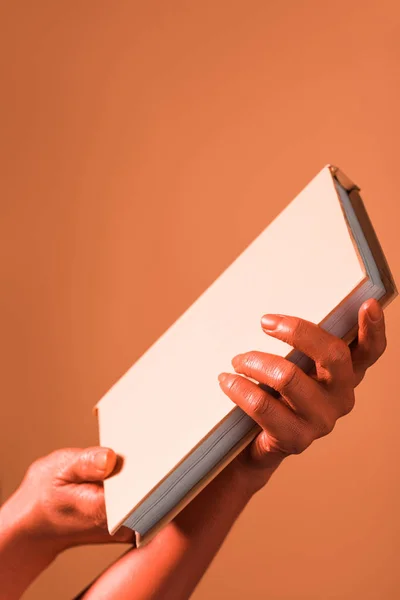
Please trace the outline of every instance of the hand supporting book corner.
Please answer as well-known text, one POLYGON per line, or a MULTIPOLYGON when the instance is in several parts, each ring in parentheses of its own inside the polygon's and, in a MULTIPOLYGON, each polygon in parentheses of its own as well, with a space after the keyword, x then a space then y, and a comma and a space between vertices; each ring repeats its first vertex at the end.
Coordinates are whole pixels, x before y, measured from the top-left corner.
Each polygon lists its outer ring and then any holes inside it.
MULTIPOLYGON (((219 374, 220 387, 226 395, 258 424, 259 432, 253 441, 172 521, 158 535, 160 541, 129 552, 108 568, 80 597, 85 598, 103 597, 123 599, 164 598, 184 599, 189 596, 237 517, 252 496, 267 482, 274 471, 286 456, 303 452, 313 441, 331 432, 339 418, 350 412, 354 404, 354 389, 362 381, 367 369, 384 353, 386 341, 383 311, 378 302, 372 299, 363 304, 359 312, 358 337, 351 346, 314 324, 291 316, 267 315, 261 320, 264 334, 281 340, 312 359, 315 368, 307 374, 298 366, 284 357, 250 350, 232 358, 232 372, 219 374), (224 500, 229 490, 229 508, 224 500)), ((102 482, 111 475, 116 466, 117 459, 113 449, 99 448, 59 450, 37 461, 30 466, 19 488, 0 510, 0 599, 15 600, 61 552, 72 546, 101 543, 133 543, 133 531, 122 527, 113 537, 108 534, 102 482)))
POLYGON ((262 320, 262 326, 265 333, 289 344, 295 349, 312 359, 314 368, 307 374, 295 364, 283 357, 252 351, 234 357, 232 363, 235 373, 222 373, 219 377, 220 385, 224 392, 256 422, 262 430, 251 445, 238 458, 238 462, 244 463, 249 469, 251 491, 256 492, 264 483, 263 468, 280 463, 282 459, 290 455, 303 453, 315 440, 332 432, 338 419, 346 415, 353 409, 355 401, 355 389, 363 379, 367 370, 383 353, 386 347, 386 339, 383 310, 376 300, 371 300, 363 304, 359 312, 358 338, 349 346, 341 339, 334 336, 315 324, 294 317, 279 315, 266 315, 262 320), (278 397, 264 390, 264 385, 279 393, 278 397))

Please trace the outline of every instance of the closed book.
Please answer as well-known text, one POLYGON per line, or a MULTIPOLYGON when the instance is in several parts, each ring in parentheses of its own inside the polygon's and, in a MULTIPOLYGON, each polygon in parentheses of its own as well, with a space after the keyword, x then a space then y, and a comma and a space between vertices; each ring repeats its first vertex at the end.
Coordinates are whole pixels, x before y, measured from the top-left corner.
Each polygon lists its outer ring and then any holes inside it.
POLYGON ((135 531, 137 547, 147 542, 206 486, 259 433, 259 427, 221 391, 218 381, 218 373, 232 371, 231 359, 237 354, 253 350, 284 356, 307 371, 310 365, 309 359, 283 342, 265 334, 260 327, 261 315, 268 313, 292 315, 315 323, 349 343, 356 337, 358 309, 366 299, 376 298, 385 309, 397 294, 395 283, 357 186, 337 167, 328 164, 133 365, 112 387, 96 405, 101 446, 112 448, 120 456, 120 467, 104 483, 106 511, 109 531, 114 534, 123 525, 135 531))

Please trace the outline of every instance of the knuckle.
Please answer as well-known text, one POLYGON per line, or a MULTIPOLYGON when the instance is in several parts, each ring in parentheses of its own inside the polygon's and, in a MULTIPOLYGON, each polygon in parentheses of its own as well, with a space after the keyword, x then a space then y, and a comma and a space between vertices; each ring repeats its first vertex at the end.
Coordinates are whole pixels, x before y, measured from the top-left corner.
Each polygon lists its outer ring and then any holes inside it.
POLYGON ((270 396, 261 390, 252 391, 248 394, 247 399, 251 412, 258 417, 263 417, 270 413, 271 407, 270 396))
POLYGON ((332 432, 335 426, 336 422, 336 420, 328 417, 329 416, 323 416, 318 422, 317 426, 318 436, 319 437, 324 437, 332 432))
POLYGON ((53 472, 59 475, 64 472, 65 469, 67 469, 73 459, 73 457, 67 449, 61 450, 56 450, 51 453, 46 459, 49 466, 51 465, 53 472))
POLYGON ((42 460, 44 460, 52 464, 58 464, 56 465, 62 464, 66 461, 67 455, 67 451, 58 449, 53 451, 42 460))
POLYGON ((277 386, 280 392, 284 393, 288 392, 292 389, 298 385, 299 379, 299 375, 298 368, 294 364, 290 363, 285 368, 277 369, 276 372, 275 379, 277 383, 277 386))
POLYGON ((354 389, 352 389, 346 396, 344 400, 341 412, 341 416, 345 416, 350 413, 353 409, 355 405, 355 398, 354 389))
POLYGON ((86 451, 85 451, 79 456, 78 460, 79 472, 82 478, 86 478, 90 475, 91 467, 93 462, 93 458, 90 452, 86 451))
POLYGON ((307 325, 303 320, 299 319, 294 319, 293 323, 291 328, 292 328, 293 337, 296 339, 300 339, 304 337, 304 336, 307 332, 307 325))
POLYGON ((315 437, 312 431, 308 428, 302 428, 297 431, 297 434, 294 439, 291 453, 297 455, 301 454, 305 450, 310 446, 313 441, 314 441, 315 437))
POLYGON ((33 463, 32 462, 28 468, 27 468, 25 476, 26 479, 35 479, 39 472, 41 468, 41 464, 42 459, 36 459, 33 463))
POLYGON ((262 456, 267 455, 271 450, 271 445, 270 440, 268 434, 264 431, 258 436, 257 440, 257 444, 259 453, 262 456))
POLYGON ((230 386, 230 391, 234 394, 244 395, 243 394, 243 384, 246 380, 244 378, 238 375, 236 375, 231 385, 230 386))
POLYGON ((49 465, 49 459, 51 455, 38 458, 33 462, 31 464, 26 471, 25 475, 25 479, 36 481, 44 475, 48 471, 49 465))
POLYGON ((329 352, 329 357, 332 363, 339 364, 341 365, 350 362, 351 352, 347 344, 342 340, 336 340, 331 346, 329 352))
POLYGON ((54 460, 58 460, 62 457, 65 457, 66 452, 65 450, 57 449, 55 450, 53 450, 47 457, 48 459, 52 461, 54 460))

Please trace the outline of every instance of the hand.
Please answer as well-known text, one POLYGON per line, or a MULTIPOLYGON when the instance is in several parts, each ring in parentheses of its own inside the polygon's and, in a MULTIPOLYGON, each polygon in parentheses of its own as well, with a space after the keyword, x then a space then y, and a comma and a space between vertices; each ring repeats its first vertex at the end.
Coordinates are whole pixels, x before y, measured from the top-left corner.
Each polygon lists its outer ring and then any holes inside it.
POLYGON ((265 315, 262 319, 262 327, 266 334, 286 342, 315 361, 315 371, 310 376, 285 358, 256 351, 238 355, 231 361, 237 374, 222 373, 219 377, 221 388, 232 400, 257 422, 263 430, 249 447, 235 460, 240 467, 244 467, 254 491, 263 486, 283 459, 289 455, 302 453, 314 440, 331 433, 337 420, 351 411, 355 403, 354 389, 362 380, 366 371, 382 354, 386 347, 386 341, 383 311, 376 300, 369 300, 360 308, 358 340, 349 348, 345 342, 331 335, 316 325, 298 318, 278 315, 265 315), (274 389, 280 396, 276 398, 245 377, 251 378, 274 389))
POLYGON ((109 535, 106 526, 106 519, 102 481, 110 475, 116 464, 117 457, 112 450, 98 447, 83 449, 68 449, 58 450, 34 462, 28 470, 21 484, 15 493, 0 510, 1 521, 7 524, 8 529, 15 524, 15 529, 31 540, 40 540, 40 547, 50 548, 55 555, 70 547, 85 544, 120 542, 128 543, 133 541, 133 531, 123 527, 113 536, 109 535))

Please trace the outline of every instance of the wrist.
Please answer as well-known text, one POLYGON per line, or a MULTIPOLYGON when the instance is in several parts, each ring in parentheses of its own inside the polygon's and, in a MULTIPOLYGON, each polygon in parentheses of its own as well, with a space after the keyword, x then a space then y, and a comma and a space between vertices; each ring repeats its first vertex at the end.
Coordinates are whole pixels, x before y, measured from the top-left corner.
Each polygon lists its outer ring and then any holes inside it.
POLYGON ((25 556, 33 557, 35 561, 43 563, 44 565, 49 564, 55 559, 60 552, 56 547, 54 540, 50 536, 44 535, 40 530, 40 521, 39 517, 35 516, 36 511, 34 506, 30 505, 20 494, 19 488, 0 509, 0 529, 2 541, 2 545, 23 552, 25 556))
POLYGON ((235 471, 235 477, 236 485, 240 487, 249 500, 268 483, 272 476, 283 461, 284 456, 275 454, 267 456, 260 464, 251 458, 247 449, 232 462, 232 467, 235 471))

